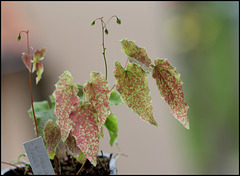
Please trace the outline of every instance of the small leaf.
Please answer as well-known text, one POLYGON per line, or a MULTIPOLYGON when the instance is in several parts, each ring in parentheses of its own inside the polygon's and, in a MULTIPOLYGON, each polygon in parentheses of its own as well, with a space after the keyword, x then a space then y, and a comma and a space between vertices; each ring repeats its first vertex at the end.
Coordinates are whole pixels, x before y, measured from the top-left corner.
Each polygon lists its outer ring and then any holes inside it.
POLYGON ((17 39, 19 42, 21 40, 21 36, 19 32, 17 39))
POLYGON ((111 103, 109 104, 114 105, 124 104, 124 103, 121 98, 120 94, 114 90, 111 91, 110 99, 111 103))
POLYGON ((105 32, 108 36, 108 29, 105 29, 105 32))
POLYGON ((75 104, 69 118, 72 122, 72 136, 76 139, 76 143, 77 145, 81 150, 84 154, 87 159, 95 166, 96 166, 97 162, 97 156, 99 141, 98 137, 99 131, 99 124, 97 116, 97 112, 93 106, 93 105, 86 101, 82 103, 75 104))
POLYGON ((116 139, 118 135, 118 120, 116 116, 112 113, 107 117, 105 124, 104 124, 105 126, 108 130, 110 137, 110 142, 109 142, 112 147, 113 145, 113 144, 116 139))
POLYGON ((36 83, 37 85, 40 80, 42 76, 42 74, 44 70, 43 64, 40 62, 39 61, 36 65, 36 71, 37 69, 36 75, 37 73, 36 81, 36 83))
POLYGON ((152 101, 149 88, 148 87, 147 75, 145 71, 139 66, 133 63, 129 63, 127 66, 126 70, 122 67, 119 61, 116 61, 115 65, 114 76, 115 76, 117 81, 116 84, 116 88, 117 90, 121 95, 122 100, 135 112, 145 121, 156 126, 157 126, 157 122, 154 120, 153 115, 152 101))
POLYGON ((180 75, 172 65, 168 63, 169 62, 165 59, 161 59, 163 60, 156 59, 154 63, 155 63, 154 69, 152 75, 155 80, 156 78, 156 83, 160 92, 162 96, 162 97, 169 106, 171 110, 171 112, 177 120, 181 122, 185 128, 189 129, 189 121, 187 116, 188 106, 185 102, 184 99, 182 87, 182 82, 180 79, 180 75))
POLYGON ((71 124, 71 120, 69 119, 69 115, 72 111, 72 107, 79 102, 79 99, 77 95, 78 91, 77 85, 73 84, 73 79, 72 75, 69 71, 65 71, 60 77, 58 82, 57 82, 55 86, 56 88, 53 94, 55 101, 55 112, 57 120, 56 122, 60 128, 63 142, 67 139, 72 128, 71 124))
POLYGON ((95 21, 92 21, 91 23, 92 27, 95 23, 95 21))
POLYGON ((22 60, 25 65, 29 71, 30 73, 31 71, 31 58, 29 57, 28 56, 26 53, 22 53, 22 60))
POLYGON ((118 17, 116 22, 118 23, 116 24, 121 24, 121 21, 118 17))
POLYGON ((84 86, 77 84, 78 88, 78 91, 77 96, 78 96, 80 101, 83 100, 83 92, 84 86))
POLYGON ((54 121, 50 119, 46 122, 43 132, 44 136, 44 140, 47 148, 47 152, 49 153, 57 147, 57 146, 61 141, 61 136, 60 129, 57 124, 54 124, 54 121))
POLYGON ((34 53, 34 57, 32 63, 33 61, 33 66, 32 73, 36 70, 37 64, 38 63, 40 63, 38 62, 44 59, 44 56, 46 52, 46 48, 44 48, 40 50, 36 50, 34 53))
POLYGON ((84 162, 86 158, 83 153, 80 149, 76 144, 76 139, 72 136, 72 132, 70 132, 68 137, 65 142, 65 144, 70 151, 71 151, 73 155, 79 162, 83 164, 83 162, 84 162))
POLYGON ((152 63, 150 58, 148 57, 145 49, 143 48, 138 47, 133 41, 129 41, 125 39, 122 39, 121 42, 122 46, 122 50, 129 58, 130 62, 132 62, 141 66, 143 70, 148 71, 146 72, 151 73, 152 71, 152 66, 151 68, 152 63))

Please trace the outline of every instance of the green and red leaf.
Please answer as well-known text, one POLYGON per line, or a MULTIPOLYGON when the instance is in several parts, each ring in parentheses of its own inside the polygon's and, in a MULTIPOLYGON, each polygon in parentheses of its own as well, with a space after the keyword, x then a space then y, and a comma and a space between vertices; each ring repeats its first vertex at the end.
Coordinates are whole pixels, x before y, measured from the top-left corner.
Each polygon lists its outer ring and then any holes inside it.
POLYGON ((182 87, 182 82, 180 79, 180 75, 172 65, 168 63, 169 62, 165 59, 161 59, 163 60, 156 59, 154 63, 155 63, 154 69, 152 75, 155 80, 156 78, 156 83, 160 91, 162 97, 169 106, 174 117, 182 123, 185 128, 189 129, 189 121, 187 116, 187 112, 189 107, 185 101, 184 102, 184 97, 182 87))
POLYGON ((32 60, 33 64, 33 68, 32 71, 33 73, 36 69, 37 72, 36 83, 37 85, 40 80, 42 76, 42 74, 44 70, 43 65, 40 61, 44 59, 44 56, 46 52, 46 48, 44 48, 40 50, 36 50, 34 53, 33 62, 32 60))
POLYGON ((43 131, 44 136, 44 140, 47 148, 47 152, 49 153, 56 148, 56 147, 59 143, 60 141, 61 143, 61 138, 60 127, 59 129, 58 125, 54 124, 53 120, 49 119, 46 123, 43 131))
POLYGON ((22 60, 25 65, 29 71, 30 73, 31 71, 31 57, 27 57, 29 56, 27 54, 23 52, 22 55, 22 60))
POLYGON ((146 73, 141 67, 133 63, 129 63, 127 66, 126 70, 122 67, 119 61, 118 60, 115 64, 114 76, 115 76, 117 81, 116 84, 116 88, 117 90, 120 94, 123 101, 135 112, 145 121, 156 126, 157 126, 157 122, 154 120, 153 115, 152 100, 148 86, 147 74, 146 73))
POLYGON ((84 154, 87 159, 88 159, 95 167, 97 162, 96 159, 97 154, 98 150, 99 141, 98 137, 99 131, 99 124, 97 116, 97 112, 93 105, 86 101, 82 104, 82 102, 81 102, 75 105, 69 117, 69 118, 72 122, 72 136, 76 139, 76 143, 77 145, 81 150, 84 154))
POLYGON ((71 113, 73 106, 79 102, 79 99, 77 95, 78 91, 77 85, 73 84, 73 79, 72 74, 68 71, 66 71, 61 75, 59 80, 55 86, 56 88, 53 94, 55 101, 55 112, 57 120, 56 122, 60 128, 63 142, 67 139, 72 128, 71 120, 69 118, 69 114, 71 113))
POLYGON ((129 41, 125 39, 122 39, 121 42, 122 46, 122 50, 129 58, 130 62, 136 63, 137 64, 141 66, 143 70, 147 71, 148 72, 152 72, 152 66, 151 68, 152 63, 151 59, 147 56, 146 50, 143 48, 138 47, 133 41, 129 41))
POLYGON ((44 70, 43 64, 40 62, 39 61, 36 65, 36 71, 37 69, 36 75, 37 73, 36 81, 36 83, 37 85, 40 80, 42 76, 42 74, 44 70))
POLYGON ((65 144, 67 147, 72 153, 75 158, 81 163, 83 163, 84 162, 86 158, 80 149, 77 145, 76 143, 76 139, 73 137, 71 132, 70 132, 68 137, 65 142, 65 144))
POLYGON ((108 84, 106 80, 102 74, 96 72, 92 72, 90 75, 90 78, 91 82, 86 83, 84 86, 84 91, 86 99, 88 99, 92 104, 96 110, 97 112, 99 124, 99 129, 101 132, 101 129, 103 126, 108 116, 111 112, 110 111, 110 91, 108 88, 108 84))

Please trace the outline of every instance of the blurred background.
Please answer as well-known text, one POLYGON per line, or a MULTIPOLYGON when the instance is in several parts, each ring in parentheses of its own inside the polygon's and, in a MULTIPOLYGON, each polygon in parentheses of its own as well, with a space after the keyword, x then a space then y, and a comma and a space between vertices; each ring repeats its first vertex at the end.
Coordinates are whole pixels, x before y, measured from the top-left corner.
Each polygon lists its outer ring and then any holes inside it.
MULTIPOLYGON (((190 123, 190 130, 186 130, 171 114, 167 104, 162 99, 154 80, 149 76, 149 87, 152 97, 154 116, 159 126, 155 127, 144 122, 125 105, 111 106, 112 111, 119 118, 119 127, 118 140, 120 149, 127 156, 120 156, 117 160, 118 174, 239 174, 239 1, 193 2, 90 2, 14 2, 1 1, 1 161, 10 162, 17 159, 20 154, 25 153, 23 143, 35 137, 32 121, 29 117, 27 111, 31 106, 29 88, 28 72, 21 60, 21 52, 27 52, 26 41, 26 35, 22 34, 22 40, 18 43, 17 38, 19 31, 28 29, 30 33, 30 45, 35 49, 47 48, 46 56, 43 61, 44 69, 43 77, 39 84, 35 86, 35 72, 33 78, 33 97, 34 101, 48 100, 49 95, 53 93, 58 78, 65 70, 69 70, 73 75, 75 83, 83 84, 89 80, 89 76, 92 71, 96 71, 106 74, 102 54, 101 24, 98 20, 94 26, 89 25, 95 18, 102 17, 106 21, 113 15, 117 15, 122 21, 121 25, 116 24, 115 19, 108 23, 109 35, 105 37, 106 54, 108 62, 108 81, 111 88, 115 81, 113 74, 114 64, 117 59, 124 65, 127 57, 121 50, 120 39, 125 38, 135 41, 138 46, 144 47, 152 61, 158 58, 166 58, 174 66, 181 75, 185 100, 189 106, 188 116, 190 123)), ((103 152, 117 154, 119 149, 115 146, 109 147, 109 133, 105 129, 104 138, 100 142, 100 148, 103 152)), ((1 163, 1 170, 10 166, 1 163)))

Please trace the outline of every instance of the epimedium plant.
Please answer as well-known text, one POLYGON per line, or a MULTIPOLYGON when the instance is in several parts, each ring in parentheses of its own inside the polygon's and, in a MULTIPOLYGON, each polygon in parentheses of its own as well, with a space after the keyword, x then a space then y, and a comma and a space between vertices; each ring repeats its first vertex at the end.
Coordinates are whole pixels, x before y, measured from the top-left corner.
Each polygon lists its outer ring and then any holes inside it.
POLYGON ((48 153, 50 158, 58 157, 61 150, 61 146, 65 146, 78 161, 83 164, 88 160, 92 165, 96 166, 97 162, 97 155, 99 148, 99 141, 103 136, 104 127, 108 130, 110 137, 110 144, 112 147, 118 136, 118 120, 111 110, 111 105, 125 104, 133 111, 137 113, 142 120, 154 126, 159 126, 153 116, 153 111, 151 93, 148 87, 148 78, 147 74, 151 74, 156 83, 162 97, 169 106, 171 112, 178 121, 187 129, 189 129, 189 121, 187 116, 188 106, 184 99, 180 75, 172 65, 165 59, 155 59, 154 62, 149 58, 145 49, 136 45, 134 41, 123 39, 121 40, 122 50, 127 56, 127 61, 124 67, 121 65, 120 61, 116 61, 113 74, 116 79, 115 84, 110 88, 107 79, 108 72, 107 67, 106 50, 104 40, 105 35, 108 35, 107 23, 113 18, 116 18, 116 23, 121 25, 121 21, 115 14, 105 24, 103 17, 95 19, 90 25, 94 26, 97 20, 101 22, 102 34, 102 43, 103 55, 105 66, 105 76, 99 72, 90 72, 90 80, 83 85, 81 85, 73 82, 73 77, 70 71, 66 70, 63 74, 59 76, 59 80, 55 85, 55 89, 52 95, 50 95, 50 107, 47 100, 39 102, 33 102, 31 82, 31 73, 36 72, 36 85, 40 81, 44 70, 42 62, 46 52, 45 48, 34 51, 32 47, 32 54, 29 45, 29 31, 22 31, 17 35, 20 41, 22 32, 27 33, 27 41, 28 53, 22 53, 22 59, 29 72, 30 87, 31 93, 31 107, 28 112, 30 117, 34 120, 36 136, 42 136, 48 153))

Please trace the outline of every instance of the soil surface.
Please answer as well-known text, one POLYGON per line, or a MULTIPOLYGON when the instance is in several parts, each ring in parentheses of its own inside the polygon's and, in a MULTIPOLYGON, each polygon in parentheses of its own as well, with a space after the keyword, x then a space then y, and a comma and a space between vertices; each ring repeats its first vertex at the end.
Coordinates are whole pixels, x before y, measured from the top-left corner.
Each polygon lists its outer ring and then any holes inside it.
MULTIPOLYGON (((55 160, 51 160, 54 170, 57 176, 58 175, 76 175, 81 167, 83 165, 77 161, 74 157, 68 156, 68 159, 66 160, 60 159, 60 161, 56 158, 53 159, 55 160)), ((110 158, 109 158, 101 156, 98 156, 97 160, 97 164, 95 168, 87 159, 87 161, 83 167, 79 175, 84 175, 88 174, 93 175, 110 175, 109 163, 111 159, 111 155, 110 158)), ((24 169, 20 168, 21 169, 13 169, 3 175, 24 175, 24 169)), ((29 168, 29 171, 25 174, 28 175, 33 175, 32 172, 31 168, 29 168)))

